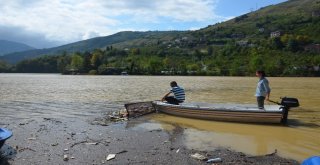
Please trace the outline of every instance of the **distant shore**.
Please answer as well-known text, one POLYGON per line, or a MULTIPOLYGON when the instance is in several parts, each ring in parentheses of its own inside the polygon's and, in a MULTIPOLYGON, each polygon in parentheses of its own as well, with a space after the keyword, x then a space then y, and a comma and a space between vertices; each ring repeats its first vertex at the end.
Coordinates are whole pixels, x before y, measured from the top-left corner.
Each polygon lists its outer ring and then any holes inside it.
POLYGON ((76 118, 68 119, 64 119, 46 118, 20 121, 14 120, 2 120, 0 126, 12 130, 13 135, 1 149, 2 154, 0 164, 10 164, 14 165, 27 164, 207 164, 205 160, 198 160, 190 156, 197 153, 208 159, 215 158, 220 158, 223 160, 219 164, 300 164, 296 161, 279 157, 276 153, 260 156, 253 156, 223 148, 216 148, 211 151, 199 151, 187 149, 182 142, 183 137, 181 133, 185 128, 176 127, 171 133, 161 129, 150 130, 134 129, 135 125, 146 122, 147 118, 141 117, 141 118, 115 123, 97 124, 93 124, 94 119, 89 119, 85 121, 76 118), (106 159, 109 154, 116 154, 115 158, 108 161, 106 159))

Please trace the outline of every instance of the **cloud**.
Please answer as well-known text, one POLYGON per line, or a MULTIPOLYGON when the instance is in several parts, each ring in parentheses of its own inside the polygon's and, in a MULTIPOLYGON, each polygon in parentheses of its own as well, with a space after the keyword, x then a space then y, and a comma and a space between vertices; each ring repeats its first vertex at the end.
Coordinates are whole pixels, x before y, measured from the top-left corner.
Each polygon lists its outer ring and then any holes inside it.
POLYGON ((48 48, 53 46, 57 46, 61 44, 60 42, 55 41, 47 40, 43 34, 34 32, 27 31, 27 30, 21 27, 9 26, 4 26, 0 25, 0 39, 1 39, 18 42, 23 43, 32 47, 39 48, 48 48))
MULTIPOLYGON (((132 29, 137 30, 142 29, 155 30, 164 30, 170 27, 174 24, 189 22, 194 23, 213 23, 227 19, 214 14, 214 10, 218 0, 122 0, 31 0, 27 1, 21 0, 0 0, 0 34, 9 33, 0 37, 0 39, 6 39, 26 43, 39 48, 50 46, 56 46, 60 44, 64 44, 94 37, 109 35, 118 32, 122 29, 132 29), (154 28, 159 26, 159 29, 154 28)), ((188 27, 186 30, 192 28, 188 27)))

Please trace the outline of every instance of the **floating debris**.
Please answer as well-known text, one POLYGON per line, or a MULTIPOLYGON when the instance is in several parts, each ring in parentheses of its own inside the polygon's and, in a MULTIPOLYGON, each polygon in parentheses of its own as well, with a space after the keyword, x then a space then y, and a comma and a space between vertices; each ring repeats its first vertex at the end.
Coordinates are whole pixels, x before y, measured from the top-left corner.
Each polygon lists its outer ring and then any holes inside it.
POLYGON ((191 155, 192 158, 200 160, 205 160, 208 158, 206 157, 205 156, 198 153, 194 153, 196 154, 191 155))
POLYGON ((65 154, 63 157, 64 162, 65 161, 68 161, 69 159, 68 155, 65 154))
POLYGON ((91 145, 97 145, 99 143, 97 142, 89 142, 84 144, 91 145))
POLYGON ((222 162, 222 159, 220 158, 213 158, 206 161, 208 163, 215 163, 222 162))
POLYGON ((116 156, 116 154, 109 154, 106 159, 108 161, 115 158, 116 156))
POLYGON ((116 154, 120 154, 128 152, 127 150, 123 150, 119 152, 116 154))
POLYGON ((26 148, 19 148, 18 152, 22 152, 26 150, 30 150, 31 151, 36 152, 36 151, 28 147, 26 148))
POLYGON ((91 122, 92 125, 96 125, 107 126, 111 123, 116 122, 121 122, 126 121, 128 120, 127 116, 128 116, 126 112, 124 112, 126 113, 122 112, 126 110, 121 110, 119 111, 113 112, 109 112, 103 117, 98 118, 94 119, 95 120, 91 122))
POLYGON ((151 101, 147 101, 149 102, 141 102, 129 103, 125 104, 125 106, 127 114, 128 117, 133 118, 140 117, 140 116, 152 113, 156 111, 154 107, 153 106, 151 101))
POLYGON ((36 138, 34 137, 30 138, 27 139, 29 140, 36 140, 36 138))
POLYGON ((55 143, 51 144, 51 146, 57 146, 58 144, 59 143, 55 143))

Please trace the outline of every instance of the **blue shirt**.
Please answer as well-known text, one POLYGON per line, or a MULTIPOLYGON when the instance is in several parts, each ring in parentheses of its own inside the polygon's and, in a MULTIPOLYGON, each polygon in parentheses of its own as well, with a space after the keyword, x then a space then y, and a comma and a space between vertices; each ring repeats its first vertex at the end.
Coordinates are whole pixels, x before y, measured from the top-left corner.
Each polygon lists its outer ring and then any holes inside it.
POLYGON ((183 102, 185 99, 185 93, 183 88, 178 86, 174 87, 172 87, 171 92, 173 92, 175 98, 178 100, 183 102))
POLYGON ((261 96, 266 97, 267 93, 270 93, 271 91, 271 89, 270 89, 268 80, 265 78, 261 78, 258 82, 256 90, 256 92, 255 96, 258 96, 256 97, 261 96))

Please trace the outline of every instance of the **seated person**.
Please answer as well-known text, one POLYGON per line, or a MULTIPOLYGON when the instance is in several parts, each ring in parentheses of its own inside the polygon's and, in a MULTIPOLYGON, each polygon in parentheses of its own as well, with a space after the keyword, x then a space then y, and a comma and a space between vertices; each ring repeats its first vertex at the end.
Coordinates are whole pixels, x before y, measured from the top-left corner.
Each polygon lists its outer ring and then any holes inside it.
POLYGON ((166 101, 170 104, 180 105, 178 104, 184 102, 185 98, 185 93, 183 88, 177 85, 178 84, 174 81, 173 80, 170 84, 171 88, 170 92, 165 95, 162 99, 161 101, 166 101), (174 96, 169 96, 172 92, 174 96))

